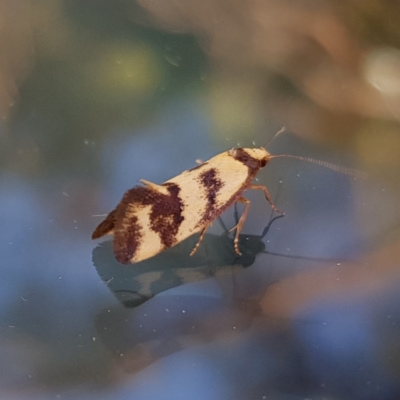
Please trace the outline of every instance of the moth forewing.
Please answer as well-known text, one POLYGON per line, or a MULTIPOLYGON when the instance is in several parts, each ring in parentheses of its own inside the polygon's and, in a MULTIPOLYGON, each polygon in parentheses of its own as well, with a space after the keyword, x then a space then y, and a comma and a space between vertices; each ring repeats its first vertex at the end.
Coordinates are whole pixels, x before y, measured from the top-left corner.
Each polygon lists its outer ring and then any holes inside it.
MULTIPOLYGON (((236 148, 218 155, 192 169, 186 171, 160 185, 148 181, 142 180, 145 186, 137 186, 127 191, 118 205, 95 230, 92 237, 97 238, 110 233, 114 233, 114 250, 117 260, 125 264, 130 262, 134 263, 151 257, 168 248, 172 247, 193 234, 202 231, 200 238, 192 253, 197 249, 205 231, 210 224, 228 208, 237 201, 244 202, 247 206, 244 214, 236 227, 235 250, 239 255, 238 239, 250 202, 241 195, 245 190, 251 187, 251 183, 258 172, 270 160, 270 154, 263 148, 236 148)), ((264 189, 267 199, 272 204, 266 188, 264 189)), ((256 190, 262 188, 255 185, 256 190)))
POLYGON ((177 241, 183 240, 192 234, 201 230, 206 227, 227 208, 234 202, 234 196, 243 191, 243 187, 248 177, 248 168, 234 159, 226 152, 211 159, 194 170, 187 171, 168 181, 177 185, 181 188, 180 195, 184 206, 183 213, 184 219, 178 231, 177 237, 177 241))
MULTIPOLYGON (((146 259, 162 251, 164 247, 162 243, 159 239, 157 232, 153 231, 151 227, 151 222, 149 217, 151 212, 151 206, 147 206, 140 210, 138 214, 138 220, 137 224, 141 225, 143 232, 145 232, 145 240, 143 240, 137 248, 136 252, 134 253, 134 257, 129 260, 131 262, 135 262, 146 259)), ((119 233, 122 243, 117 246, 114 242, 114 251, 120 251, 121 246, 123 255, 118 257, 125 257, 127 245, 130 243, 126 243, 125 237, 125 233, 130 229, 128 224, 122 227, 122 229, 119 233)))

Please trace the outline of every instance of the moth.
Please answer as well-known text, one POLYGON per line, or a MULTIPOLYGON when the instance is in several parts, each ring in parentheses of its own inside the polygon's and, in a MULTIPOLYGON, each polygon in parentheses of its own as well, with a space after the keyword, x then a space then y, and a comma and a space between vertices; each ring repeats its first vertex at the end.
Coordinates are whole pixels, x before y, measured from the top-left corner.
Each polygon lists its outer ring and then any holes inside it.
MULTIPOLYGON (((136 186, 126 192, 120 202, 95 229, 92 235, 93 240, 109 234, 114 234, 113 246, 115 257, 121 264, 136 263, 149 258, 181 242, 193 234, 200 232, 199 238, 190 255, 196 252, 208 227, 225 211, 235 203, 243 203, 245 207, 235 227, 234 248, 236 254, 241 255, 239 248, 239 237, 250 208, 250 201, 243 195, 246 190, 261 190, 275 212, 284 215, 274 204, 266 186, 252 183, 260 170, 266 166, 271 159, 281 157, 288 157, 316 163, 340 172, 349 173, 349 171, 329 163, 304 157, 289 155, 271 155, 264 147, 258 148, 235 148, 221 153, 191 169, 187 170, 159 185, 142 179, 143 186, 136 186)), ((270 142, 284 130, 282 129, 274 135, 270 142)))

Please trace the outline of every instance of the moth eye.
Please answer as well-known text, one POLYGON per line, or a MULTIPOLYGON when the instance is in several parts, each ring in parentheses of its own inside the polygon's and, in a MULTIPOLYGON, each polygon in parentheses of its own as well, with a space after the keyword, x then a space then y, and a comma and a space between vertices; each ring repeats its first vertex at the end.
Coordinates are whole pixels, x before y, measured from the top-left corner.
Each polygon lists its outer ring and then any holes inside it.
POLYGON ((267 165, 267 160, 266 159, 262 159, 260 162, 261 167, 265 167, 266 163, 267 165))

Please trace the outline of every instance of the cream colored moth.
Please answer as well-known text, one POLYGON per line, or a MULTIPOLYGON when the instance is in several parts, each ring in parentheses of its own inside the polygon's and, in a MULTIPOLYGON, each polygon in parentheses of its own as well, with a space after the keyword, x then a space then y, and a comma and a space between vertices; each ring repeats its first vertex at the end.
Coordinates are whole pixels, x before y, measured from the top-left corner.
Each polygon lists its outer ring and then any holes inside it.
MULTIPOLYGON (((283 214, 274 204, 266 186, 251 183, 258 173, 272 158, 287 157, 315 163, 337 171, 355 176, 359 173, 354 170, 342 168, 332 164, 310 158, 288 155, 271 155, 264 147, 258 148, 235 148, 217 155, 205 162, 159 185, 145 180, 140 180, 145 186, 136 186, 126 192, 120 202, 95 229, 92 235, 93 240, 109 234, 114 234, 113 246, 116 259, 122 264, 135 263, 149 258, 181 242, 193 234, 200 232, 200 236, 190 255, 194 254, 198 248, 208 227, 226 210, 235 203, 240 202, 246 206, 237 224, 232 230, 236 229, 234 244, 235 252, 240 256, 239 237, 250 208, 250 201, 242 194, 247 190, 262 190, 272 209, 278 213, 283 214)), ((270 142, 284 130, 282 129, 274 135, 270 142)))

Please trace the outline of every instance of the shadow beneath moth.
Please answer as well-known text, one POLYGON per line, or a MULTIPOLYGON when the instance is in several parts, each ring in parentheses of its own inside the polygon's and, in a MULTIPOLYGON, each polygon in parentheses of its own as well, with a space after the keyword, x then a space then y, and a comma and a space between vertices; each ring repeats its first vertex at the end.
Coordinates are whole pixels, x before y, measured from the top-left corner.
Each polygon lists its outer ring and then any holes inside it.
POLYGON ((175 246, 168 251, 161 253, 156 256, 137 263, 134 268, 122 268, 113 256, 112 241, 103 242, 93 250, 93 263, 99 275, 120 302, 126 307, 137 307, 153 297, 157 294, 181 285, 199 281, 213 277, 221 277, 234 274, 240 270, 253 264, 258 254, 267 252, 263 241, 273 222, 283 216, 277 216, 269 222, 260 235, 239 235, 240 257, 234 250, 234 240, 220 219, 225 232, 221 235, 205 234, 200 249, 191 257, 189 252, 198 240, 198 235, 194 235, 175 246))

